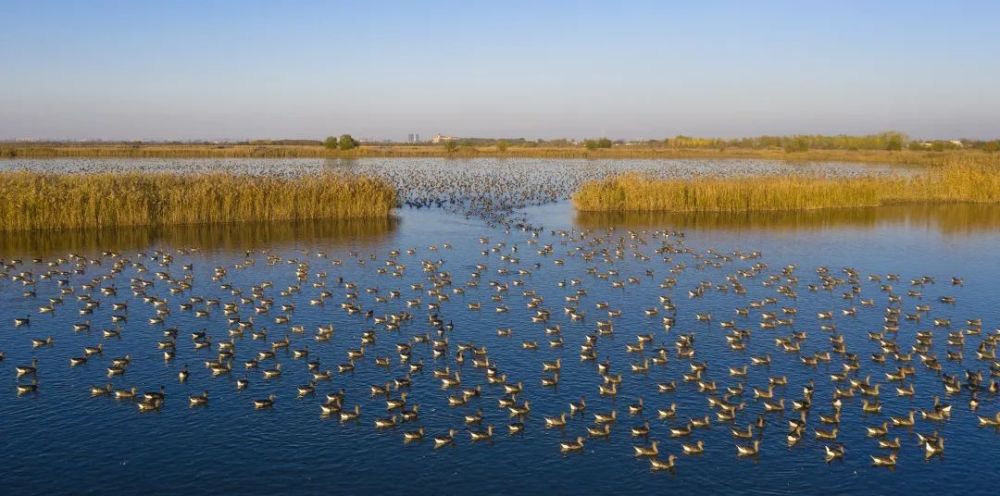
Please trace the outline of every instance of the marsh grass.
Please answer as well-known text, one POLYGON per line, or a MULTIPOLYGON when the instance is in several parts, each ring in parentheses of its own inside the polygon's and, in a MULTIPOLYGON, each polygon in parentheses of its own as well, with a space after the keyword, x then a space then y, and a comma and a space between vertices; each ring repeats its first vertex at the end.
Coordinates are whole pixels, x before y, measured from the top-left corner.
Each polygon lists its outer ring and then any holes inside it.
POLYGON ((637 174, 627 174, 586 183, 579 188, 573 197, 574 206, 581 211, 620 211, 723 212, 772 211, 876 206, 899 203, 962 202, 991 203, 1000 202, 1000 159, 990 155, 973 156, 969 155, 950 158, 923 173, 912 176, 876 176, 848 178, 768 176, 740 178, 657 179, 637 174))
POLYGON ((0 202, 0 230, 66 229, 213 223, 289 221, 386 217, 396 203, 395 189, 387 183, 376 179, 330 174, 292 178, 222 174, 61 174, 22 172, 0 172, 0 188, 3 198, 0 202))

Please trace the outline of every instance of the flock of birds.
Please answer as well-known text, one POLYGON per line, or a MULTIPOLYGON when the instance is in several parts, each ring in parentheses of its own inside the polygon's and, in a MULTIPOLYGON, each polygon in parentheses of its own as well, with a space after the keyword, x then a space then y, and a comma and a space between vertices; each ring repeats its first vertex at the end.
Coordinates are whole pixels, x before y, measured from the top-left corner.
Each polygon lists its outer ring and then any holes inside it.
POLYGON ((734 440, 727 448, 738 458, 754 458, 776 437, 791 450, 810 443, 823 446, 816 459, 833 463, 860 452, 874 466, 894 468, 901 450, 918 449, 927 460, 944 455, 947 424, 969 421, 1000 432, 1000 412, 993 411, 1000 388, 999 329, 990 330, 978 316, 951 320, 958 296, 923 294, 934 286, 961 291, 963 280, 862 273, 852 268, 769 266, 758 251, 695 250, 681 233, 665 230, 578 229, 550 230, 529 224, 521 209, 566 198, 573 180, 554 174, 545 181, 519 181, 520 187, 485 181, 470 170, 446 179, 381 171, 401 186, 403 202, 409 208, 437 207, 483 220, 494 234, 456 250, 448 243, 364 253, 247 251, 227 265, 212 264, 195 249, 160 249, 128 254, 111 251, 29 259, 0 259, 0 297, 36 310, 8 321, 0 363, 13 361, 17 396, 44 394, 51 363, 39 364, 68 335, 92 339, 62 366, 84 371, 92 381, 85 393, 95 398, 112 398, 146 413, 173 407, 177 390, 189 408, 204 408, 219 400, 209 393, 209 381, 219 381, 250 410, 278 409, 291 397, 314 402, 322 418, 398 434, 400 442, 443 447, 529 435, 538 428, 560 433, 557 452, 583 452, 590 442, 622 435, 633 441, 629 455, 645 461, 652 471, 674 470, 679 458, 705 456, 707 430, 726 429, 734 440), (134 368, 176 370, 176 385, 131 383, 134 368), (570 401, 553 402, 564 375, 592 390, 570 401), (867 443, 847 448, 844 429, 862 429, 867 443), (450 426, 430 432, 423 424, 428 415, 450 426), (527 356, 535 368, 508 365, 514 356, 527 356), (294 387, 283 386, 282 376, 309 377, 294 387), (74 322, 57 329, 52 323, 70 313, 74 322), (254 275, 281 273, 284 285, 254 275), (355 377, 380 377, 362 386, 355 377), (299 316, 321 316, 322 324, 299 316))
MULTIPOLYGON (((652 470, 673 470, 679 454, 696 457, 706 451, 700 430, 723 426, 732 433, 736 457, 758 457, 763 437, 781 435, 790 448, 809 436, 823 443, 822 459, 832 462, 850 455, 840 440, 842 417, 862 415, 875 466, 894 467, 910 436, 928 459, 944 454, 946 440, 937 427, 953 420, 953 402, 963 401, 973 413, 1000 392, 1000 363, 995 356, 1000 330, 987 331, 979 318, 957 321, 935 315, 934 307, 955 305, 957 297, 943 296, 928 304, 922 290, 937 283, 927 275, 906 281, 896 274, 864 276, 854 269, 818 267, 810 277, 791 265, 772 270, 757 252, 694 251, 676 232, 552 231, 521 225, 523 241, 479 239, 481 261, 460 260, 473 268, 463 282, 447 269, 450 244, 431 245, 418 263, 417 248, 391 250, 383 257, 353 253, 346 261, 318 251, 295 257, 248 251, 239 263, 211 268, 209 277, 198 277, 191 250, 145 252, 130 256, 109 251, 93 258, 74 254, 47 260, 2 260, 0 282, 4 294, 21 287, 21 298, 38 301, 37 312, 10 321, 34 358, 14 367, 18 396, 41 393, 47 371, 37 361, 67 333, 101 337, 68 360, 66 367, 86 367, 106 380, 89 387, 89 395, 131 402, 140 413, 163 409, 169 392, 165 385, 143 388, 125 385, 131 368, 164 366, 126 354, 113 357, 104 352, 125 334, 142 334, 166 361, 201 359, 206 374, 183 366, 176 381, 227 380, 238 394, 258 381, 276 381, 291 367, 305 367, 312 379, 290 391, 297 398, 319 397, 318 415, 398 431, 402 442, 429 441, 435 449, 457 444, 463 435, 471 442, 491 441, 503 431, 515 437, 535 429, 559 429, 566 433, 557 450, 567 453, 583 451, 590 439, 608 438, 627 417, 640 420, 625 428, 635 441, 632 455, 647 460, 652 470), (593 395, 610 408, 595 410, 585 394, 554 415, 535 415, 542 396, 530 397, 525 379, 555 390, 567 369, 589 374, 593 395), (435 400, 462 414, 451 429, 432 433, 421 427, 421 404, 435 400), (454 317, 485 323, 519 305, 528 309, 522 323, 495 329, 495 336, 456 327, 454 317), (279 289, 265 279, 241 287, 232 275, 252 273, 260 263, 293 271, 295 283, 279 289), (345 312, 351 326, 320 325, 310 330, 296 320, 299 302, 330 312, 345 312), (510 370, 485 343, 531 354, 550 353, 537 363, 538 379, 528 370, 510 370), (351 381, 352 373, 363 367, 382 371, 386 381, 371 385, 368 398, 352 397, 333 384, 351 381), (801 320, 797 302, 813 293, 839 293, 844 304, 801 320), (772 352, 752 353, 773 342, 773 354, 792 357, 810 379, 797 383, 786 375, 771 375, 772 352), (734 300, 727 314, 678 310, 714 297, 734 300), (197 320, 223 315, 225 325, 183 330, 171 324, 178 313, 197 320), (715 268, 724 278, 677 289, 682 274, 715 268), (557 271, 558 302, 546 297, 533 281, 543 271, 557 271), (335 340, 347 343, 346 355, 333 368, 321 359, 325 345, 335 340), (640 320, 660 331, 643 333, 623 344, 615 338, 629 332, 622 319, 640 320), (706 408, 679 407, 670 397, 683 388, 702 396, 706 408), (409 390, 422 380, 441 383, 439 398, 417 398, 409 390), (885 397, 911 398, 913 407, 899 416, 884 412, 885 397), (81 320, 66 329, 52 329, 46 317, 75 311, 81 320), (853 324, 860 313, 880 312, 881 328, 864 330, 853 324), (371 276, 360 281, 329 274, 349 263, 371 276), (482 411, 492 403, 509 418, 504 425, 494 425, 482 411), (621 301, 591 301, 588 290, 620 291, 621 301), (717 360, 729 364, 721 367, 702 358, 700 348, 721 346, 717 360), (562 273, 569 258, 588 266, 583 274, 562 273), (616 268, 628 258, 645 268, 626 275, 616 268), (655 391, 642 391, 632 377, 654 377, 655 391), (148 307, 147 322, 129 321, 137 306, 148 307), (762 286, 769 295, 759 298, 747 296, 749 285, 762 286), (109 320, 96 323, 88 317, 110 306, 109 320), (874 353, 859 352, 858 335, 874 345, 874 353), (915 377, 930 376, 929 384, 918 392, 915 377), (394 340, 392 354, 375 344, 394 340), (227 296, 207 296, 210 284, 227 296), (673 453, 661 449, 666 439, 675 444, 673 453), (400 282, 416 269, 420 275, 406 284, 400 282), (865 278, 879 293, 865 293, 865 278), (621 409, 615 401, 623 396, 630 398, 621 409), (527 250, 536 262, 521 261, 527 250), (634 309, 636 301, 657 302, 634 309), (907 323, 925 328, 902 330, 907 323), (583 368, 566 366, 577 359, 583 368)), ((281 400, 274 394, 249 400, 247 408, 270 409, 281 400)), ((1000 412, 972 417, 983 428, 1000 428, 1000 412)), ((190 408, 204 407, 213 401, 207 390, 187 397, 190 408)), ((958 290, 964 281, 954 277, 949 283, 958 290)))

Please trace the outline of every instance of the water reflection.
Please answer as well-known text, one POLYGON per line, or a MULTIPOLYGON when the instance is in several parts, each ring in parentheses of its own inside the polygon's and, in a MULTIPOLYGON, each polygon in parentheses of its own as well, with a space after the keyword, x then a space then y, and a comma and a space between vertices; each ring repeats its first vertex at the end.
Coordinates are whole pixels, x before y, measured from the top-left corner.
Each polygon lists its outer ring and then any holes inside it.
POLYGON ((852 209, 830 209, 803 211, 720 213, 626 212, 622 213, 576 212, 574 222, 578 228, 587 229, 613 227, 633 229, 665 227, 682 231, 697 230, 758 231, 797 231, 824 230, 838 228, 873 228, 881 226, 896 225, 910 229, 936 230, 948 235, 964 235, 1000 229, 1000 207, 974 204, 914 204, 852 209))
POLYGON ((70 252, 85 253, 142 249, 153 246, 226 250, 241 250, 259 248, 279 249, 293 245, 323 244, 327 246, 372 244, 384 239, 398 228, 399 220, 395 215, 382 219, 346 220, 319 220, 309 221, 179 225, 55 231, 20 231, 0 233, 0 255, 43 257, 49 255, 63 255, 70 252))

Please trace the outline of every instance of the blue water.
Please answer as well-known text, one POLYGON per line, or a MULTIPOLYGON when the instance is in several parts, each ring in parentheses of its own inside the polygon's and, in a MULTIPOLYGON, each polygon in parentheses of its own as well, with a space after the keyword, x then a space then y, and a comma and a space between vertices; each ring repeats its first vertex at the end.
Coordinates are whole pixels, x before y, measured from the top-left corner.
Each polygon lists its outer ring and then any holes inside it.
POLYGON ((22 259, 0 279, 0 375, 0 449, 5 493, 315 494, 403 491, 419 494, 605 493, 628 491, 696 491, 756 494, 996 494, 1000 432, 977 427, 976 415, 991 416, 1000 410, 998 398, 982 391, 978 413, 969 410, 969 392, 946 396, 939 376, 914 360, 916 397, 899 399, 883 374, 896 369, 893 359, 878 365, 869 357, 880 349, 867 332, 880 330, 888 296, 867 275, 898 273, 902 280, 892 283, 906 314, 927 303, 932 311, 919 323, 902 320, 897 342, 908 350, 918 329, 934 332, 933 350, 947 374, 963 377, 966 369, 981 370, 989 381, 989 362, 975 360, 975 347, 1000 324, 997 211, 981 207, 909 207, 762 219, 659 216, 608 217, 575 214, 565 201, 522 210, 538 234, 501 227, 443 209, 399 209, 395 222, 368 229, 340 225, 266 230, 241 238, 239 226, 99 237, 77 232, 65 240, 5 240, 0 259, 22 259), (695 385, 681 381, 690 361, 676 357, 674 343, 680 334, 695 334, 696 361, 709 363, 705 377, 723 387, 746 384, 736 427, 744 427, 763 411, 750 386, 766 387, 768 377, 787 376, 789 384, 774 391, 790 405, 810 379, 817 385, 808 429, 797 447, 786 446, 787 421, 798 413, 768 414, 759 457, 738 459, 729 424, 720 423, 695 385), (830 414, 833 387, 828 374, 841 371, 841 356, 811 369, 774 345, 774 338, 805 330, 802 355, 831 349, 816 312, 831 310, 848 349, 860 357, 859 377, 882 383, 882 414, 862 415, 860 397, 845 400, 839 439, 847 449, 845 460, 825 463, 822 442, 813 438, 819 414, 830 414), (395 344, 434 330, 427 320, 431 276, 438 271, 452 274, 439 315, 454 324, 447 357, 435 360, 428 345, 414 344, 412 357, 426 368, 413 376, 408 402, 420 405, 419 421, 376 431, 373 419, 386 417, 384 397, 372 398, 368 388, 405 375, 395 344), (203 365, 216 348, 195 350, 189 334, 203 328, 215 343, 228 339, 226 318, 218 306, 204 319, 178 307, 192 295, 236 301, 220 284, 227 282, 247 294, 263 280, 274 283, 264 294, 275 301, 269 314, 255 315, 251 305, 240 305, 239 316, 269 330, 267 340, 237 339, 233 374, 214 378, 203 365), (532 402, 523 435, 507 435, 508 412, 496 407, 503 388, 486 384, 484 370, 454 363, 458 343, 481 345, 509 382, 525 382, 521 398, 532 402), (238 392, 234 381, 244 376, 243 362, 287 335, 334 375, 317 386, 316 396, 297 400, 295 387, 310 381, 305 362, 280 349, 283 376, 267 382, 259 370, 246 372, 250 387, 238 392), (895 471, 872 467, 869 454, 885 455, 863 429, 916 409, 930 409, 935 394, 954 407, 947 422, 918 421, 913 429, 889 428, 902 442, 895 471), (599 397, 595 363, 578 360, 579 346, 607 315, 594 304, 604 301, 622 311, 613 336, 598 337, 597 355, 624 376, 618 398, 599 397), (141 414, 133 402, 90 397, 89 386, 106 384, 105 369, 112 358, 129 354, 133 360, 125 375, 111 379, 116 389, 167 390, 161 410, 141 414), (409 311, 414 319, 395 332, 339 308, 347 289, 336 286, 337 278, 356 283, 357 304, 378 314, 409 311), (79 316, 81 285, 109 272, 115 260, 102 251, 115 250, 130 263, 100 286, 117 286, 118 297, 93 294, 103 304, 90 316, 79 316), (871 309, 841 298, 850 285, 810 293, 820 266, 845 279, 844 266, 860 273, 861 297, 877 300, 871 309), (738 318, 733 309, 770 295, 779 299, 767 312, 794 305, 798 310, 793 328, 760 329, 760 309, 738 318), (559 443, 585 434, 595 412, 618 411, 610 439, 587 439, 583 453, 560 454, 559 443), (462 372, 462 388, 482 385, 482 395, 455 409, 431 371, 448 367, 462 372), (169 301, 166 325, 148 325, 154 309, 131 294, 128 282, 135 277, 156 281, 148 293, 169 301), (345 389, 345 407, 361 406, 361 420, 351 423, 321 418, 319 405, 326 393, 345 389), (974 318, 983 318, 983 336, 966 336, 963 362, 945 360, 947 334, 974 318), (661 456, 678 455, 674 472, 651 472, 647 461, 634 459, 632 446, 659 440, 661 456), (796 265, 798 299, 788 300, 761 283, 790 263, 796 265), (471 443, 462 418, 478 409, 497 430, 493 442, 471 443), (39 392, 17 397, 14 367, 38 359, 39 392), (365 330, 375 329, 376 339, 350 375, 336 371, 365 330), (718 322, 732 319, 752 333, 745 351, 729 350, 718 322), (926 461, 913 433, 938 431, 947 441, 944 455, 926 461), (768 266, 754 278, 740 279, 748 294, 716 292, 727 276, 761 262, 768 266), (557 416, 585 394, 588 409, 562 429, 544 429, 544 418, 557 416), (659 295, 670 295, 677 308, 675 327, 666 332, 660 322, 667 312, 648 319, 642 310, 660 306, 659 295), (670 362, 639 375, 628 370, 662 344, 670 351, 670 362), (670 438, 668 428, 711 414, 714 425, 679 440, 670 438), (176 295, 153 273, 163 270, 180 279, 190 263, 193 289, 176 295), (549 324, 531 323, 525 290, 534 290, 552 314, 549 324), (156 345, 166 327, 179 328, 176 359, 166 363, 156 345), (542 362, 561 358, 563 364, 558 388, 542 388, 542 362), (747 380, 730 378, 727 371, 765 353, 773 358, 770 367, 750 367, 747 380), (58 294, 62 278, 75 290, 51 315, 37 310, 58 294), (587 290, 577 304, 586 319, 572 322, 562 308, 578 289, 587 290), (84 365, 70 368, 68 360, 100 342, 105 350, 84 365), (25 287, 9 277, 27 270, 37 282, 35 297, 22 297, 25 287), (128 315, 120 338, 102 338, 113 314, 128 315), (455 446, 434 450, 431 437, 458 428, 455 446), (544 326, 561 325, 564 348, 549 348, 544 326), (655 336, 643 355, 625 352, 641 333, 655 336), (401 291, 403 297, 378 304, 368 288, 401 291), (684 457, 679 444, 704 440, 705 454, 684 457), (404 445, 401 433, 425 426, 427 440, 404 445), (376 272, 389 258, 406 267, 401 277, 376 272), (451 288, 464 286, 481 262, 480 286, 455 295, 451 288), (316 327, 332 323, 336 332, 329 342, 313 341, 316 327), (632 439, 628 429, 649 419, 650 439, 632 439), (324 306, 310 306, 323 280, 333 295, 324 306), (187 397, 208 390, 209 406, 190 409, 187 397), (677 403, 677 419, 657 421, 656 409, 677 403), (276 394, 274 409, 254 410, 251 401, 276 394), (284 303, 295 303, 289 324, 274 323, 284 303), (702 298, 689 298, 687 292, 705 280, 713 283, 702 298), (101 265, 61 261, 69 253, 101 260, 101 265), (713 256, 759 251, 761 258, 720 260, 713 256), (297 282, 295 262, 309 262, 308 278, 297 282), (643 397, 644 414, 630 417, 627 406, 643 397), (676 393, 659 394, 656 383, 677 381, 676 393), (911 288, 910 279, 934 275, 936 283, 911 288), (32 348, 31 339, 52 336, 52 347, 32 348), (952 328, 933 328, 932 318, 952 318, 952 328), (665 241, 687 253, 657 254, 665 241), (613 289, 612 281, 638 277, 639 283, 613 289), (162 267, 156 249, 172 254, 173 264, 162 267), (90 320, 92 330, 76 333, 71 324, 90 320), (392 357, 391 369, 375 366, 374 357, 392 357), (14 327, 14 317, 31 316, 31 326, 14 327), (282 297, 281 290, 300 283, 301 293, 282 297), (657 287, 665 277, 677 278, 673 290, 657 287), (186 364, 192 374, 182 385, 176 375, 186 364), (214 268, 227 267, 227 277, 213 282, 214 268), (433 272, 423 272, 422 261, 442 262, 433 272), (539 350, 522 350, 523 340, 537 340, 539 350), (712 323, 697 322, 696 312, 713 314, 712 323), (508 283, 509 292, 498 293, 489 282, 508 283), (859 308, 856 318, 839 314, 851 305, 859 308), (128 311, 112 311, 113 302, 128 302, 128 311), (501 326, 514 329, 510 338, 496 335, 501 326), (938 302, 944 294, 957 298, 954 306, 938 302), (587 272, 616 271, 605 280, 587 272), (53 270, 68 271, 45 280, 39 276, 53 270), (481 311, 468 311, 468 302, 482 302, 481 311), (542 245, 553 245, 553 254, 539 255, 542 245), (253 264, 240 269, 250 247, 253 264), (289 333, 291 325, 303 325, 304 334, 289 333), (951 285, 953 275, 964 278, 964 286, 951 285))

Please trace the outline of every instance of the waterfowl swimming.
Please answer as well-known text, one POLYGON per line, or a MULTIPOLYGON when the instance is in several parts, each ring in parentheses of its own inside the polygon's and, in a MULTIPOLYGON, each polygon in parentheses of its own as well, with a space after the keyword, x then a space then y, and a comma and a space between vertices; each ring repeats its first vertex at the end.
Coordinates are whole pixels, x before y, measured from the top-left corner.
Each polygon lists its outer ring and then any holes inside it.
POLYGON ((209 398, 207 390, 202 392, 202 394, 198 395, 189 396, 189 404, 193 407, 198 406, 202 406, 207 405, 209 398))
POLYGON ((887 456, 880 456, 870 455, 872 462, 873 466, 884 467, 895 467, 897 459, 897 455, 894 451, 887 456))
POLYGON ((375 419, 374 424, 376 428, 381 429, 395 427, 398 421, 398 417, 395 415, 387 418, 379 418, 375 419))
POLYGON ((90 389, 90 394, 94 397, 110 395, 113 391, 112 385, 110 383, 103 386, 92 386, 90 389))
POLYGON ((31 383, 27 384, 18 384, 16 387, 17 396, 21 396, 26 394, 33 393, 38 391, 38 383, 37 379, 33 379, 31 383))
POLYGON ((658 441, 654 441, 648 446, 633 446, 635 457, 655 457, 659 454, 658 445, 658 441))
POLYGON ((833 461, 837 459, 843 459, 846 452, 846 450, 843 445, 839 444, 832 447, 828 445, 824 445, 825 455, 825 459, 828 463, 833 461))
POLYGON ((355 408, 352 410, 342 410, 339 412, 340 422, 349 422, 358 420, 360 416, 360 405, 355 405, 355 408))
POLYGON ((434 447, 435 449, 443 447, 454 443, 454 437, 457 433, 457 431, 453 429, 449 429, 447 434, 436 436, 434 438, 434 447))
POLYGON ((673 470, 675 465, 676 457, 675 455, 669 455, 665 461, 655 457, 651 457, 649 458, 651 470, 656 471, 669 470, 673 470))
POLYGON ((560 443, 560 449, 563 453, 568 452, 581 451, 584 447, 585 437, 577 437, 575 441, 566 441, 560 443))
POLYGON ((736 448, 738 456, 743 457, 751 457, 759 455, 760 440, 754 440, 752 445, 750 446, 737 445, 736 448))
POLYGON ((929 459, 935 456, 939 456, 943 454, 944 448, 944 438, 939 436, 934 439, 929 439, 925 440, 924 444, 925 452, 925 458, 929 459))
POLYGON ((561 428, 565 426, 567 422, 567 416, 565 412, 562 412, 559 417, 545 417, 545 428, 561 428))
POLYGON ((33 358, 31 364, 32 365, 23 365, 15 367, 16 377, 20 377, 28 375, 37 375, 37 370, 38 362, 37 358, 33 358))
POLYGON ((425 431, 423 426, 414 431, 408 431, 403 433, 404 441, 408 443, 423 440, 425 431))
POLYGON ((699 440, 694 444, 686 444, 682 443, 682 449, 684 454, 689 455, 696 455, 704 453, 704 440, 699 440))
POLYGON ((263 399, 257 399, 253 400, 253 404, 255 409, 265 409, 273 407, 274 402, 277 396, 271 393, 267 398, 263 399))
POLYGON ((494 428, 492 425, 488 425, 485 431, 471 431, 469 432, 471 440, 474 442, 491 440, 493 438, 494 428))

